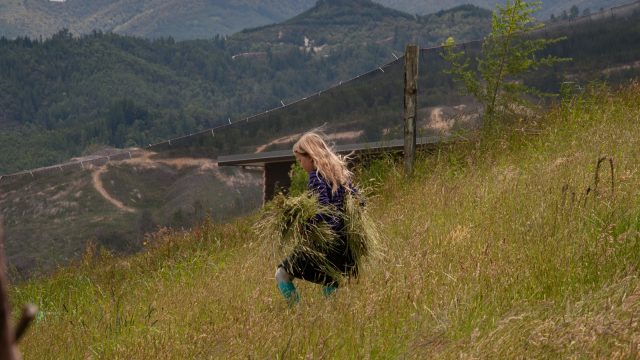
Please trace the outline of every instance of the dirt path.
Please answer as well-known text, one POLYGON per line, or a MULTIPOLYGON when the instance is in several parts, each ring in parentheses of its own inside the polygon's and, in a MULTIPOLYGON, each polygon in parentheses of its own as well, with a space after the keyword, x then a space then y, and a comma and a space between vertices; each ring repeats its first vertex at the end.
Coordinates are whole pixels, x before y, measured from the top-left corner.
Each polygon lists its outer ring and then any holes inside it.
POLYGON ((122 163, 134 166, 138 166, 144 168, 156 168, 161 164, 167 165, 179 169, 187 166, 198 167, 204 170, 207 169, 211 169, 217 167, 217 162, 211 159, 203 158, 181 158, 159 159, 152 159, 153 152, 144 152, 141 156, 130 159, 122 160, 113 163, 122 163))
POLYGON ((115 206, 120 210, 132 213, 136 212, 136 210, 125 205, 120 201, 114 198, 108 193, 104 187, 101 179, 101 175, 106 171, 106 166, 102 166, 93 172, 92 177, 92 183, 94 187, 104 198, 115 206))
MULTIPOLYGON (((150 152, 144 152, 142 156, 130 159, 117 161, 112 161, 112 163, 125 163, 134 166, 138 166, 144 168, 157 168, 161 163, 179 169, 185 166, 194 166, 198 167, 202 170, 210 170, 213 168, 217 167, 217 163, 210 159, 195 159, 187 158, 165 159, 153 159, 149 158, 154 154, 150 152)), ((136 209, 126 206, 125 204, 111 196, 104 187, 101 177, 107 170, 106 164, 98 167, 92 174, 92 184, 98 193, 106 200, 121 210, 132 213, 136 212, 136 209)))
MULTIPOLYGON (((223 175, 217 168, 217 162, 211 159, 176 158, 168 159, 152 159, 151 156, 155 154, 151 152, 143 152, 140 156, 129 159, 116 161, 111 161, 112 164, 126 164, 134 167, 145 169, 153 169, 157 168, 161 165, 169 166, 178 169, 189 166, 198 168, 200 172, 209 172, 230 187, 249 184, 253 179, 247 174, 241 173, 237 176, 223 175)), ((106 200, 121 210, 132 213, 138 210, 127 206, 125 204, 111 196, 104 187, 101 177, 107 170, 107 167, 104 165, 97 168, 92 174, 92 184, 98 193, 106 200)))

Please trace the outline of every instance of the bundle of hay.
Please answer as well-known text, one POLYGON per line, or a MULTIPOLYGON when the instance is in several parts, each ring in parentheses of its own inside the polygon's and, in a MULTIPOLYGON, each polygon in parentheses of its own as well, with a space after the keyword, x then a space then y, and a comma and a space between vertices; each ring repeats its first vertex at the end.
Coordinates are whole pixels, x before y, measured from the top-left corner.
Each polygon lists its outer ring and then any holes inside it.
POLYGON ((382 243, 382 236, 375 221, 369 215, 361 197, 354 194, 348 194, 345 198, 343 216, 345 224, 345 228, 348 248, 356 260, 357 268, 360 267, 363 258, 379 255, 379 250, 382 243))
POLYGON ((347 246, 356 264, 355 269, 359 268, 365 257, 376 253, 381 237, 375 223, 368 215, 358 196, 349 193, 345 198, 344 211, 339 213, 335 208, 320 205, 316 195, 306 193, 300 196, 290 197, 279 194, 265 206, 261 218, 254 227, 257 234, 274 246, 274 253, 280 257, 291 254, 301 254, 320 269, 335 279, 340 279, 342 275, 327 259, 325 255, 336 247, 337 236, 326 222, 316 220, 316 214, 322 214, 332 217, 340 217, 344 218, 347 246))

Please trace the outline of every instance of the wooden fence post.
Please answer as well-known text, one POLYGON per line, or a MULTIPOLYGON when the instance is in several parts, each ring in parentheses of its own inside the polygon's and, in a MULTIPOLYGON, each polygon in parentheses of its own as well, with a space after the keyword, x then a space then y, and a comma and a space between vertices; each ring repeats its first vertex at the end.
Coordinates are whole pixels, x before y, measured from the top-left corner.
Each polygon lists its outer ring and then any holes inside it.
POLYGON ((417 89, 418 67, 418 47, 415 45, 407 45, 405 53, 404 88, 404 164, 405 176, 411 176, 413 172, 413 167, 416 149, 416 128, 417 106, 417 89))

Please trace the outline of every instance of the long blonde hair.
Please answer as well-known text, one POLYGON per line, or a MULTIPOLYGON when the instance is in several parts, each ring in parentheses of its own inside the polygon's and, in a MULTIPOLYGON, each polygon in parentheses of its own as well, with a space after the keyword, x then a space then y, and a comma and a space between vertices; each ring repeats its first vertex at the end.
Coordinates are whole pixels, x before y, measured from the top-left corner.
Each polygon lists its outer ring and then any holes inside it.
POLYGON ((318 173, 331 184, 332 189, 332 193, 336 193, 340 186, 347 186, 350 182, 353 174, 348 170, 347 165, 348 157, 336 154, 329 146, 318 132, 311 131, 304 134, 293 146, 293 151, 302 155, 309 156, 313 161, 318 173))

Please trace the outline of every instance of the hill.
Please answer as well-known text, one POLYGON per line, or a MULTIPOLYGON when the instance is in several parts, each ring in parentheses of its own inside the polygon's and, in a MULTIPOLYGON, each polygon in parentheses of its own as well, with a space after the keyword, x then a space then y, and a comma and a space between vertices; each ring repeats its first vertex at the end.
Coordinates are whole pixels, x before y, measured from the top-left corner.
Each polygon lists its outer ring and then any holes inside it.
MULTIPOLYGON (((497 4, 504 5, 506 1, 482 0, 452 0, 445 2, 433 0, 377 0, 380 4, 408 13, 421 15, 430 14, 449 9, 460 5, 469 4, 486 9, 494 10, 497 4)), ((548 20, 552 14, 557 17, 561 17, 564 11, 570 17, 572 7, 576 6, 579 15, 588 12, 593 13, 599 10, 634 2, 633 0, 561 0, 559 1, 542 1, 541 10, 535 15, 542 20, 548 20)))
MULTIPOLYGON (((182 1, 174 0, 135 0, 131 1, 113 0, 86 1, 74 0, 55 1, 47 0, 39 1, 27 0, 0 0, 0 35, 12 39, 18 37, 47 38, 66 28, 74 35, 85 35, 97 31, 155 39, 163 37, 171 37, 176 40, 193 39, 208 39, 218 35, 229 35, 244 29, 281 22, 300 14, 314 6, 316 0, 273 0, 263 1, 241 0, 215 0, 211 1, 191 0, 182 1)), ((494 10, 497 3, 503 5, 505 1, 478 0, 454 0, 445 2, 432 0, 376 0, 379 4, 413 15, 427 15, 469 4, 488 10, 494 10)), ((538 17, 543 20, 548 20, 553 13, 555 17, 572 16, 572 6, 580 14, 631 2, 628 0, 563 0, 561 1, 544 1, 538 17)))
POLYGON ((429 154, 421 154, 414 178, 404 179, 400 165, 383 159, 359 171, 359 181, 374 187, 367 206, 385 234, 384 256, 370 260, 359 280, 349 283, 328 300, 322 297, 319 287, 298 281, 303 301, 290 310, 277 292, 272 273, 279 256, 270 256, 274 245, 263 242, 250 230, 256 216, 221 225, 205 224, 192 232, 156 235, 147 253, 125 258, 87 255, 77 267, 64 269, 54 276, 12 287, 13 306, 29 301, 39 305, 42 313, 20 345, 26 358, 237 358, 327 357, 334 358, 567 358, 635 358, 640 329, 637 317, 640 304, 640 206, 640 137, 638 131, 640 85, 636 82, 617 91, 602 87, 566 96, 558 106, 531 119, 496 128, 429 154))
MULTIPOLYGON (((284 23, 242 32, 226 39, 218 38, 194 41, 149 40, 99 33, 77 39, 65 31, 44 42, 28 39, 0 40, 0 146, 0 173, 8 173, 63 162, 69 158, 92 152, 93 148, 105 145, 121 148, 134 146, 143 147, 155 142, 204 130, 290 103, 388 63, 403 52, 406 42, 415 41, 423 47, 435 46, 451 35, 459 42, 479 38, 489 25, 489 13, 474 7, 464 6, 439 14, 416 18, 384 8, 369 1, 347 2, 323 2, 301 15, 284 23)), ((553 26, 558 36, 569 35, 571 39, 555 46, 556 53, 576 59, 566 69, 572 81, 613 80, 629 78, 637 69, 638 14, 631 13, 611 18, 553 26)), ((554 75, 544 74, 530 80, 540 87, 557 90, 562 79, 557 71, 554 75)), ((446 98, 454 90, 445 78, 430 84, 430 93, 446 98)))
MULTIPOLYGON (((20 176, 0 176, 0 209, 7 220, 8 256, 16 277, 29 276, 33 271, 48 270, 79 257, 89 241, 120 253, 140 250, 144 233, 159 226, 188 227, 209 211, 218 222, 257 207, 260 201, 260 190, 255 172, 233 171, 225 177, 251 180, 240 190, 220 180, 221 174, 212 161, 221 151, 256 149, 282 137, 277 131, 298 131, 320 124, 330 117, 346 124, 359 136, 368 126, 378 133, 389 126, 382 121, 372 121, 368 114, 393 116, 400 109, 390 99, 400 99, 401 63, 397 62, 385 72, 376 94, 362 90, 370 84, 360 82, 351 88, 331 92, 310 111, 298 109, 269 113, 266 128, 249 136, 245 127, 237 126, 222 130, 195 149, 190 144, 181 149, 174 143, 166 148, 145 146, 157 141, 206 129, 299 99, 301 95, 325 90, 340 80, 379 66, 393 57, 389 45, 374 43, 378 34, 372 34, 369 47, 346 41, 323 55, 310 52, 293 42, 280 44, 259 57, 237 56, 269 45, 265 42, 257 42, 237 36, 194 41, 148 40, 98 32, 79 38, 64 30, 46 41, 25 39, 0 40, 0 128, 0 170, 3 174, 31 168, 20 176), (81 162, 59 169, 53 164, 66 162, 70 157, 90 158, 105 145, 114 146, 120 155, 143 147, 158 154, 149 154, 154 167, 142 167, 118 160, 107 165, 100 161, 93 170, 81 162), (178 166, 168 159, 189 157, 193 165, 178 166), (95 179, 103 179, 105 192, 95 185, 95 179), (362 104, 377 104, 375 108, 365 109, 362 104), (44 173, 33 167, 50 166, 44 173), (345 90, 353 102, 345 102, 345 90)), ((357 27, 364 17, 352 12, 342 28, 330 22, 325 25, 340 33, 357 27)), ((466 28, 464 17, 451 31, 466 28)), ((386 12, 380 6, 367 2, 363 6, 386 12)))
POLYGON ((133 155, 116 157, 111 150, 112 160, 107 163, 105 158, 97 161, 90 156, 74 167, 54 168, 47 172, 37 172, 30 176, 3 178, 0 205, 5 221, 6 238, 4 250, 7 255, 12 277, 17 280, 49 272, 79 258, 88 246, 94 246, 119 254, 130 254, 142 250, 145 234, 156 231, 160 228, 189 228, 206 218, 219 222, 248 213, 260 206, 262 192, 260 171, 228 168, 219 169, 214 160, 189 158, 157 159, 154 153, 140 150, 132 150, 133 155))
POLYGON ((314 0, 283 1, 219 0, 210 1, 146 0, 123 1, 118 0, 82 1, 77 0, 55 1, 0 0, 0 35, 10 38, 27 36, 32 38, 49 37, 65 28, 75 35, 89 34, 94 31, 111 32, 126 35, 149 38, 171 37, 178 40, 185 39, 205 39, 220 35, 228 35, 248 27, 253 27, 285 20, 313 6, 314 0))
POLYGON ((379 44, 388 48, 402 51, 406 43, 416 43, 425 46, 437 45, 451 33, 456 33, 461 39, 478 39, 489 31, 491 12, 474 6, 460 6, 439 14, 420 16, 411 15, 379 5, 369 0, 320 0, 314 7, 291 19, 281 23, 243 31, 235 35, 235 38, 254 43, 280 44, 285 43, 294 44, 312 49, 316 52, 323 53, 332 47, 342 44, 365 46, 369 44, 379 44))

